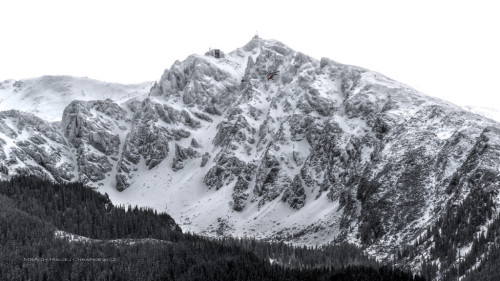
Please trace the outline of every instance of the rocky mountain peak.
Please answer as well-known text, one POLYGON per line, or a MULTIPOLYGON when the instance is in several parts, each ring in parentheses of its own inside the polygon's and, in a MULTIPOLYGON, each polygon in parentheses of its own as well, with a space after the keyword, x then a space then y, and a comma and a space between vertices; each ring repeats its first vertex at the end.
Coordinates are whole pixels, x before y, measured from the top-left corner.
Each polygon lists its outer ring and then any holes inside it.
MULTIPOLYGON (((145 205, 169 212, 184 229, 208 235, 246 235, 310 245, 346 241, 365 246, 367 251, 383 258, 393 258, 401 246, 412 244, 424 230, 432 226, 454 206, 460 206, 473 190, 480 189, 498 195, 500 134, 498 122, 465 111, 450 103, 424 95, 409 87, 370 70, 342 64, 326 58, 318 60, 296 51, 277 41, 254 38, 244 46, 217 58, 211 55, 192 55, 183 61, 176 61, 149 90, 116 86, 120 93, 93 99, 68 102, 60 123, 50 123, 27 113, 3 111, 0 115, 1 172, 5 178, 18 173, 42 174, 59 181, 79 180, 108 193, 115 203, 145 205)), ((23 83, 7 82, 0 91, 19 88, 21 93, 28 93, 23 83)), ((75 82, 68 81, 65 88, 76 89, 75 82)), ((47 88, 47 92, 60 93, 60 89, 47 88)), ((427 248, 416 254, 424 255, 427 248)))

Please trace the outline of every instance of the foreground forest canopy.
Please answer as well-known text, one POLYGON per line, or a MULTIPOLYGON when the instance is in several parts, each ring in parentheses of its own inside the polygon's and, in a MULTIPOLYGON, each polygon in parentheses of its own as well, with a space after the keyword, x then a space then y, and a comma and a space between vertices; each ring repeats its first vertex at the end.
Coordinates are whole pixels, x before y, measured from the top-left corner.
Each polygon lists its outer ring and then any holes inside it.
POLYGON ((106 195, 102 195, 78 183, 61 184, 29 176, 22 176, 0 183, 0 253, 0 275, 3 280, 372 280, 426 280, 421 277, 390 267, 380 265, 363 254, 361 250, 351 245, 342 245, 319 248, 294 247, 281 243, 265 243, 250 239, 211 239, 189 234, 184 234, 169 215, 145 208, 114 206, 106 195))

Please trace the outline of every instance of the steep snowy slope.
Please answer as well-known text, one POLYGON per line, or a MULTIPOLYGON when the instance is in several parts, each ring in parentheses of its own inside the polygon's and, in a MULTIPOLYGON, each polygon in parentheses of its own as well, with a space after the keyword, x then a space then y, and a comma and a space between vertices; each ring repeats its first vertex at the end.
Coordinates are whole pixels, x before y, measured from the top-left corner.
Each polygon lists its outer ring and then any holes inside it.
POLYGON ((348 241, 364 246, 368 252, 383 259, 406 258, 401 251, 419 242, 412 259, 403 262, 419 269, 425 259, 440 263, 431 255, 439 238, 423 234, 433 229, 440 232, 442 218, 456 215, 455 210, 473 202, 479 192, 490 217, 476 216, 469 235, 453 245, 464 250, 457 257, 442 265, 443 270, 450 268, 471 248, 473 238, 483 231, 498 213, 500 170, 500 124, 444 101, 427 96, 375 72, 325 59, 317 60, 294 50, 277 41, 254 38, 245 46, 216 58, 210 55, 193 55, 167 69, 146 97, 137 89, 137 99, 129 99, 118 91, 105 100, 71 102, 65 109, 60 123, 48 123, 32 115, 16 111, 3 112, 0 116, 0 143, 4 152, 0 157, 4 177, 19 173, 43 174, 56 180, 80 180, 108 194, 114 203, 149 206, 170 213, 184 230, 213 236, 224 235, 251 236, 311 245, 348 241), (267 80, 268 72, 280 71, 274 80, 267 80))
POLYGON ((478 114, 496 121, 499 122, 500 122, 500 110, 494 108, 486 107, 467 106, 463 106, 464 109, 473 113, 478 114))
POLYGON ((42 77, 17 81, 11 80, 0 82, 0 110, 15 109, 25 112, 32 113, 41 118, 47 121, 60 121, 65 107, 73 100, 81 100, 85 101, 94 100, 103 100, 109 98, 118 103, 134 98, 144 99, 147 95, 153 83, 148 82, 132 85, 124 85, 113 83, 108 83, 86 78, 80 78, 68 76, 44 76, 42 77))

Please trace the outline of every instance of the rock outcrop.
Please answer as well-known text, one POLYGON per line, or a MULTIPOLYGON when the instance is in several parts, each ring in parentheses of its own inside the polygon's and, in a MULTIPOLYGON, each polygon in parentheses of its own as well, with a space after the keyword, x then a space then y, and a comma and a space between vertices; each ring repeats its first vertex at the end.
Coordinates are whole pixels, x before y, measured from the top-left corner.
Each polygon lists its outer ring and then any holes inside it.
MULTIPOLYGON (((131 99, 119 104, 112 100, 72 102, 65 108, 61 123, 48 123, 33 115, 12 110, 0 112, 0 175, 4 178, 20 173, 30 173, 61 181, 81 181, 97 188, 130 189, 112 199, 125 204, 136 201, 169 212, 188 230, 208 235, 229 234, 281 240, 310 245, 343 242, 357 243, 382 260, 397 258, 410 245, 420 245, 413 250, 412 266, 419 267, 439 237, 422 234, 440 227, 439 222, 481 194, 483 202, 478 202, 493 217, 498 215, 500 176, 500 126, 497 122, 468 112, 455 105, 427 96, 375 72, 325 59, 317 60, 289 48, 280 42, 255 38, 245 46, 220 57, 192 55, 182 62, 176 61, 152 88, 148 97, 131 99), (280 71, 273 80, 267 80, 270 71, 280 71), (218 219, 231 227, 220 231, 218 219)), ((488 219, 480 218, 470 230, 472 238, 488 227, 488 219)), ((455 246, 470 250, 472 239, 462 239, 455 246)), ((5 87, 22 88, 22 83, 8 82, 5 87)), ((442 266, 452 268, 455 264, 451 263, 442 266)))

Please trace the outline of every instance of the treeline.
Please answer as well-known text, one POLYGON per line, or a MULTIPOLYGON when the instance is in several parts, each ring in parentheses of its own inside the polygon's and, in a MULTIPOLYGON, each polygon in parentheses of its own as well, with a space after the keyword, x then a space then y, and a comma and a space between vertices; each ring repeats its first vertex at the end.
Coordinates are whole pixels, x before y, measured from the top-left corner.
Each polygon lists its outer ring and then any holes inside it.
POLYGON ((241 239, 237 238, 224 238, 218 240, 220 243, 234 245, 251 252, 255 254, 260 258, 271 261, 284 267, 293 268, 302 268, 309 269, 329 267, 332 268, 342 268, 350 266, 359 265, 368 266, 376 268, 381 266, 381 264, 367 256, 361 249, 354 245, 350 244, 327 245, 322 247, 302 246, 295 246, 282 242, 263 242, 250 238, 241 239))
POLYGON ((432 279, 438 275, 440 271, 443 280, 456 280, 467 273, 472 271, 474 266, 488 251, 488 245, 496 244, 496 237, 500 223, 498 219, 493 218, 494 211, 496 207, 494 201, 495 193, 483 189, 477 188, 472 190, 464 200, 461 205, 447 205, 444 213, 433 226, 428 228, 417 240, 415 244, 404 248, 398 252, 397 260, 413 260, 417 252, 424 248, 429 248, 429 254, 428 258, 424 259, 422 265, 422 273, 428 280, 432 279), (481 226, 485 224, 489 220, 493 220, 488 231, 488 237, 483 233, 476 235, 479 231, 481 226), (462 248, 472 243, 471 250, 466 254, 457 252, 462 248), (434 261, 439 260, 440 266, 434 261))
POLYGON ((15 203, 17 209, 24 211, 52 224, 59 229, 91 238, 100 239, 133 238, 152 238, 168 240, 175 240, 180 234, 181 230, 172 218, 167 213, 160 213, 148 208, 128 207, 126 211, 124 206, 114 206, 107 195, 103 195, 79 183, 54 183, 31 176, 15 177, 9 181, 0 182, 0 193, 12 199, 15 203))
POLYGON ((500 280, 500 217, 497 216, 488 227, 487 232, 482 232, 474 238, 469 254, 465 256, 454 270, 460 276, 465 275, 464 280, 470 281, 475 280, 500 280))
POLYGON ((489 254, 484 258, 482 263, 474 270, 466 274, 464 281, 475 281, 479 280, 484 281, 496 281, 500 280, 500 246, 498 242, 493 245, 491 245, 489 254))
POLYGON ((181 233, 170 216, 142 208, 126 208, 113 206, 107 197, 79 184, 57 184, 31 177, 18 177, 6 182, 0 182, 0 253, 0 279, 5 280, 390 280, 412 280, 419 281, 425 279, 394 268, 378 265, 363 254, 358 248, 348 245, 332 246, 319 249, 308 247, 292 247, 283 243, 265 243, 250 239, 212 239, 181 233), (99 240, 76 242, 54 236, 56 229, 99 240), (134 240, 118 242, 111 240, 122 238, 154 238, 159 240, 134 240))

